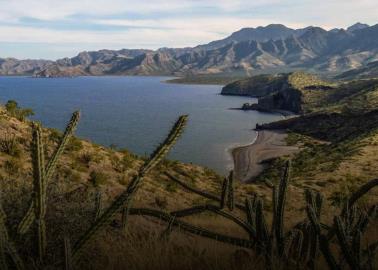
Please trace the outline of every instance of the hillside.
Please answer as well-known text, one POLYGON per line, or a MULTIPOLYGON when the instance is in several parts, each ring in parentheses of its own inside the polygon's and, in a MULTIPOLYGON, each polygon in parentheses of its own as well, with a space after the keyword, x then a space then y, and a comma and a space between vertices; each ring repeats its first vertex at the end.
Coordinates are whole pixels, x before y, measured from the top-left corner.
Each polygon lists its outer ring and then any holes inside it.
MULTIPOLYGON (((378 172, 373 164, 378 162, 378 113, 376 109, 365 113, 348 114, 336 112, 330 113, 322 112, 314 113, 269 124, 259 126, 259 130, 286 130, 289 134, 286 141, 290 145, 298 145, 302 150, 292 156, 293 168, 293 176, 299 186, 311 186, 315 188, 320 188, 327 187, 335 204, 341 203, 343 199, 343 192, 350 192, 356 189, 356 185, 369 179, 377 176, 378 172)), ((277 173, 277 169, 283 161, 281 157, 268 162, 265 171, 258 177, 257 181, 261 180, 274 178, 277 173)))
POLYGON ((361 79, 378 78, 378 61, 373 61, 375 62, 371 62, 366 65, 359 68, 350 70, 336 76, 335 78, 338 79, 346 80, 357 79, 361 79))
POLYGON ((65 58, 56 61, 1 59, 0 74, 6 75, 15 74, 34 74, 40 77, 47 76, 102 75, 172 75, 189 76, 195 74, 220 74, 224 73, 245 76, 265 71, 283 72, 289 70, 301 69, 331 73, 347 71, 353 68, 358 68, 378 59, 378 25, 370 26, 364 26, 356 25, 348 30, 340 29, 335 29, 328 31, 318 27, 308 27, 301 29, 291 29, 281 25, 269 25, 265 27, 243 29, 222 40, 192 48, 163 48, 156 50, 104 50, 89 52, 83 52, 72 58, 65 58))
POLYGON ((258 97, 258 104, 245 105, 242 109, 248 109, 265 111, 280 110, 290 111, 296 113, 302 113, 310 111, 320 107, 323 102, 324 97, 337 86, 333 83, 327 82, 320 79, 316 76, 311 74, 301 72, 273 75, 260 75, 226 85, 222 90, 222 95, 247 95, 253 97, 258 97))
POLYGON ((378 79, 362 80, 358 80, 347 82, 330 82, 319 79, 317 76, 301 72, 275 75, 261 75, 235 82, 225 86, 222 90, 222 94, 227 95, 246 95, 259 98, 257 104, 245 105, 242 109, 248 109, 265 111, 276 110, 284 110, 296 113, 307 113, 320 111, 335 112, 347 112, 351 113, 359 111, 364 112, 375 109, 378 103, 378 79))
MULTIPOLYGON (((248 249, 239 247, 244 243, 250 244, 250 240, 243 240, 249 227, 244 222, 245 198, 260 195, 265 205, 267 220, 270 220, 273 203, 271 196, 272 188, 263 183, 243 184, 236 182, 232 184, 235 203, 234 210, 219 209, 214 203, 214 196, 219 199, 224 187, 221 177, 210 170, 196 166, 173 161, 164 160, 143 178, 143 183, 133 202, 133 208, 129 210, 128 225, 124 227, 125 220, 119 215, 114 216, 113 221, 86 247, 77 266, 83 269, 127 268, 131 269, 200 269, 205 264, 207 269, 250 269, 250 260, 254 261, 256 255, 248 249), (168 222, 168 227, 152 217, 155 212, 168 222), (202 213, 202 205, 208 205, 209 213, 202 213), (199 210, 200 215, 185 217, 185 213, 195 213, 199 210), (197 226, 207 229, 196 234, 197 226), (173 224, 178 228, 171 232, 173 224), (199 190, 197 195, 191 190, 199 190), (192 232, 191 236, 183 231, 192 232), (184 211, 172 212, 184 208, 184 211)), ((56 171, 46 189, 48 198, 46 218, 48 241, 48 251, 45 263, 54 262, 54 269, 59 268, 60 259, 54 256, 64 256, 59 252, 64 237, 68 236, 73 243, 107 210, 110 203, 132 183, 146 159, 136 156, 125 150, 112 150, 74 137, 69 140, 65 150, 57 165, 56 171)), ((13 232, 26 211, 33 193, 33 183, 31 153, 34 148, 31 123, 19 117, 22 109, 0 110, 0 169, 0 185, 2 192, 2 204, 6 217, 12 236, 19 232, 13 232)), ((361 184, 376 173, 373 165, 369 170, 363 169, 367 165, 359 161, 354 167, 352 171, 347 168, 334 177, 340 177, 340 181, 329 181, 325 177, 326 185, 306 180, 306 186, 323 192, 329 201, 324 201, 325 207, 338 211, 338 206, 332 204, 335 196, 349 196, 350 190, 338 190, 342 181, 355 186, 361 184), (360 172, 358 181, 348 183, 356 171, 360 172)), ((286 229, 297 222, 301 222, 306 215, 298 200, 303 201, 303 185, 295 173, 288 189, 285 218, 286 229)), ((43 127, 41 140, 45 145, 46 162, 50 159, 62 137, 61 132, 43 127)), ((31 235, 17 235, 16 246, 20 249, 22 257, 34 256, 31 251, 35 241, 29 241, 31 235)), ((360 145, 370 149, 366 158, 374 162, 376 156, 376 139, 360 145)), ((327 211, 322 215, 323 223, 331 219, 333 211, 327 211)), ((371 192, 369 204, 375 202, 377 193, 371 192)), ((257 269, 265 269, 263 260, 257 265, 257 269)), ((273 183, 279 180, 278 175, 269 178, 273 183)), ((329 171, 323 171, 316 177, 322 177, 329 171)), ((229 208, 230 197, 226 202, 229 208)))

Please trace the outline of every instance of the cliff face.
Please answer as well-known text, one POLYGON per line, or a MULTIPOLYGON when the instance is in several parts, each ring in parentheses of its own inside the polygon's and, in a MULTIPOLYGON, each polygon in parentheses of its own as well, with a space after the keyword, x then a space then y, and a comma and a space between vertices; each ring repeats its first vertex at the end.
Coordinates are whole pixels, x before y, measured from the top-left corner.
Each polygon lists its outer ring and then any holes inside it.
POLYGON ((265 111, 276 110, 284 110, 291 111, 295 113, 300 113, 307 112, 309 108, 314 106, 319 96, 321 96, 327 91, 332 89, 332 85, 319 79, 313 75, 301 72, 293 72, 295 73, 272 75, 262 75, 253 77, 248 79, 235 82, 223 87, 222 94, 229 95, 246 95, 254 97, 259 97, 257 104, 253 104, 248 108, 244 105, 244 109, 249 109, 265 111))
POLYGON ((358 113, 365 113, 374 110, 378 107, 378 79, 368 79, 337 83, 324 81, 313 75, 299 72, 288 74, 282 74, 274 78, 271 76, 263 76, 258 78, 265 78, 266 86, 262 84, 261 80, 254 78, 233 83, 225 87, 226 90, 221 93, 234 94, 240 94, 259 97, 257 104, 244 104, 242 109, 247 110, 258 110, 262 111, 285 110, 300 114, 304 113, 321 112, 332 112, 353 114, 358 113), (270 77, 270 81, 266 79, 270 77))
POLYGON ((303 97, 302 92, 289 86, 288 86, 275 93, 265 96, 259 99, 257 104, 252 104, 250 109, 263 110, 261 111, 268 110, 266 111, 277 110, 283 110, 290 111, 296 113, 303 113, 304 111, 302 99, 303 97))

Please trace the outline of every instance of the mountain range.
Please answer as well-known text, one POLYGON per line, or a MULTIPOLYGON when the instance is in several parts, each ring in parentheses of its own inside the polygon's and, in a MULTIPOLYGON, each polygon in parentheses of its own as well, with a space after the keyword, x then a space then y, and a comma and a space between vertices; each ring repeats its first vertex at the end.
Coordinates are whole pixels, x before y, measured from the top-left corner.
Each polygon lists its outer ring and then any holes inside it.
POLYGON ((232 34, 224 39, 191 48, 163 48, 156 50, 132 49, 90 51, 85 51, 72 58, 65 58, 54 61, 46 60, 19 60, 11 58, 0 59, 0 75, 33 75, 39 77, 72 76, 85 75, 167 75, 234 74, 249 75, 257 73, 300 69, 321 72, 341 73, 356 68, 362 68, 370 63, 378 60, 378 24, 371 26, 364 24, 358 23, 346 29, 333 29, 328 31, 319 27, 312 26, 300 29, 294 29, 278 24, 272 24, 264 27, 250 28, 244 28, 232 34))

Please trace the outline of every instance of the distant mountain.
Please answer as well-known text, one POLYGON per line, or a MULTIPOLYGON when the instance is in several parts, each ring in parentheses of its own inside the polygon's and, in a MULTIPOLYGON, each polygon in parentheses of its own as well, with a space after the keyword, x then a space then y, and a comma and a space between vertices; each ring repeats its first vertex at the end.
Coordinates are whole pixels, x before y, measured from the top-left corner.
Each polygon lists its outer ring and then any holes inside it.
POLYGON ((363 24, 358 22, 358 23, 355 24, 347 28, 347 31, 352 32, 357 31, 355 30, 360 30, 366 28, 370 27, 369 26, 368 24, 363 24))
POLYGON ((19 60, 12 58, 0 58, 0 75, 32 75, 39 71, 44 69, 55 62, 52 61, 44 60, 19 60))
POLYGON ((244 28, 232 34, 228 37, 224 39, 211 42, 205 45, 201 45, 195 48, 199 49, 203 49, 207 50, 220 48, 230 43, 236 43, 244 41, 250 41, 265 42, 271 40, 276 40, 285 39, 293 35, 298 35, 302 33, 303 29, 296 30, 287 27, 281 24, 271 24, 265 27, 249 28, 244 28))
POLYGON ((0 74, 34 74, 41 77, 50 76, 103 75, 169 75, 230 74, 248 75, 258 73, 272 71, 282 71, 300 69, 325 72, 341 72, 361 67, 373 61, 378 61, 378 25, 370 26, 358 23, 346 29, 335 29, 328 31, 318 27, 308 27, 301 29, 292 29, 282 25, 275 24, 264 27, 250 28, 245 28, 232 34, 227 38, 192 48, 162 48, 158 50, 103 50, 91 52, 83 52, 72 58, 66 58, 55 61, 2 59, 0 63, 0 74))

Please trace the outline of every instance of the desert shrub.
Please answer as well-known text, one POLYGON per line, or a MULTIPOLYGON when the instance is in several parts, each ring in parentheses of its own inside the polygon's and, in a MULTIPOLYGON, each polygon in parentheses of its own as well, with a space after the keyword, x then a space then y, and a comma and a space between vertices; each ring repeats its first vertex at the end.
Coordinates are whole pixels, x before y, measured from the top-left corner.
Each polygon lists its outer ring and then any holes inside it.
POLYGON ((94 161, 93 160, 93 156, 89 152, 85 152, 81 154, 78 158, 79 161, 88 167, 89 167, 90 162, 94 161))
POLYGON ((338 180, 338 185, 335 189, 335 190, 331 195, 329 199, 330 200, 332 205, 337 206, 343 206, 347 201, 350 196, 360 187, 363 180, 358 177, 347 174, 343 179, 338 180))
POLYGON ((50 129, 49 140, 55 143, 57 143, 61 140, 62 134, 59 130, 55 129, 50 129))
POLYGON ((0 151, 14 157, 19 157, 21 154, 21 148, 19 144, 19 141, 14 134, 10 134, 6 133, 1 139, 0 137, 0 151))
POLYGON ((166 189, 168 192, 176 192, 178 186, 177 183, 173 182, 169 182, 168 184, 167 182, 166 189))
POLYGON ((81 178, 81 177, 80 173, 76 171, 71 168, 67 167, 64 167, 59 169, 59 174, 61 177, 62 178, 67 181, 80 182, 81 178))
POLYGON ((79 150, 83 149, 83 143, 78 138, 74 137, 71 137, 66 147, 66 149, 68 152, 72 152, 81 151, 79 150))
POLYGON ((118 183, 125 186, 129 183, 129 180, 127 176, 123 174, 119 176, 118 179, 118 183))
POLYGON ((155 203, 158 207, 163 209, 166 208, 168 203, 167 202, 166 198, 160 196, 156 196, 158 197, 155 197, 155 203))
POLYGON ((17 118, 18 120, 23 121, 28 117, 34 115, 34 114, 33 110, 29 108, 25 108, 25 109, 19 107, 17 102, 13 100, 9 100, 6 104, 5 106, 7 113, 13 117, 17 118))
POLYGON ((90 173, 90 177, 89 181, 94 185, 92 186, 98 187, 98 186, 106 184, 108 176, 104 173, 99 171, 93 171, 90 173))
POLYGON ((6 172, 10 175, 17 175, 20 171, 22 168, 22 164, 20 160, 15 158, 10 158, 4 162, 4 168, 6 172))
POLYGON ((121 158, 116 155, 112 155, 110 156, 110 160, 114 169, 118 172, 123 173, 127 171, 128 169, 132 168, 133 163, 134 159, 131 154, 126 153, 125 152, 121 158))

